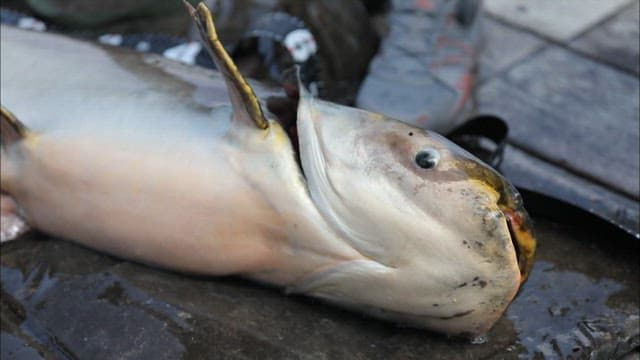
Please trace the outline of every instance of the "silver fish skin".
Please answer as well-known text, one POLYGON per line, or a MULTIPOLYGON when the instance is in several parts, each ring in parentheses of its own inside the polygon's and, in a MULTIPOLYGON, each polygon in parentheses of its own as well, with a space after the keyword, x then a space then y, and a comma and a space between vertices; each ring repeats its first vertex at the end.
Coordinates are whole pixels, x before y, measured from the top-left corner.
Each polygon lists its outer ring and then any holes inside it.
MULTIPOLYGON (((1 148, 1 188, 17 202, 24 220, 35 229, 131 260, 188 273, 212 275, 240 275, 387 319, 453 335, 474 336, 488 331, 513 299, 530 268, 532 239, 527 217, 515 189, 489 167, 440 136, 379 115, 318 100, 301 90, 297 123, 300 147, 296 150, 278 122, 271 119, 263 130, 242 116, 242 100, 229 93, 220 74, 172 62, 150 54, 141 54, 55 36, 1 27, 1 101, 29 130, 24 137, 1 148), (434 167, 424 169, 417 160, 420 154, 433 156, 434 167)), ((251 83, 259 98, 274 95, 274 91, 251 83)))

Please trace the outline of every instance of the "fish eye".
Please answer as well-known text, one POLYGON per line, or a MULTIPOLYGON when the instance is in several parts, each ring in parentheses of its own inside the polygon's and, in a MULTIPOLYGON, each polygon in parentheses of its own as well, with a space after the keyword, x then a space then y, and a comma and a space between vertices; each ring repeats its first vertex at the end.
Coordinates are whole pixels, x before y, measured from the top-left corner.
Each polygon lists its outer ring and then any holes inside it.
POLYGON ((431 169, 435 167, 438 163, 440 159, 440 154, 437 149, 431 148, 424 148, 417 153, 415 157, 415 161, 417 165, 424 169, 431 169))

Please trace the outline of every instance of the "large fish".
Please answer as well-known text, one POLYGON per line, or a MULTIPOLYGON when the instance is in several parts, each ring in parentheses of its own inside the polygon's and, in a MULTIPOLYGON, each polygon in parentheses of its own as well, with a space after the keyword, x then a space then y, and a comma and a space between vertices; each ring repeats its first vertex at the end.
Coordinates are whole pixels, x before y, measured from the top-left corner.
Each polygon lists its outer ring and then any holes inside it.
POLYGON ((202 5, 189 9, 222 75, 156 57, 7 27, 2 28, 1 76, 2 126, 1 183, 3 195, 3 220, 19 214, 31 227, 117 256, 188 273, 215 275, 236 274, 286 288, 288 292, 305 294, 379 317, 454 335, 474 336, 486 332, 503 313, 530 271, 535 244, 518 192, 495 171, 444 138, 377 114, 313 99, 301 86, 297 115, 298 149, 281 126, 263 108, 252 88, 265 97, 269 92, 244 80, 218 40, 210 12, 202 5))

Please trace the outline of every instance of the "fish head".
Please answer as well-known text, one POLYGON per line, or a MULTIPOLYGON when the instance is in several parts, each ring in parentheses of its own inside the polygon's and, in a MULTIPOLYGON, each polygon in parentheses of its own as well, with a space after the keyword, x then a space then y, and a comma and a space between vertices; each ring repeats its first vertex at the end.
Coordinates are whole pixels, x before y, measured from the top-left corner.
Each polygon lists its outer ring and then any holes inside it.
POLYGON ((298 108, 298 131, 301 161, 311 197, 322 215, 333 229, 363 256, 397 272, 390 287, 398 286, 394 294, 387 295, 394 301, 381 300, 379 306, 402 313, 400 317, 426 319, 427 326, 452 333, 466 326, 448 328, 428 319, 445 318, 476 311, 478 325, 474 333, 482 333, 502 314, 530 272, 535 246, 529 218, 517 190, 492 168, 440 135, 414 127, 378 114, 322 101, 303 93, 298 108))

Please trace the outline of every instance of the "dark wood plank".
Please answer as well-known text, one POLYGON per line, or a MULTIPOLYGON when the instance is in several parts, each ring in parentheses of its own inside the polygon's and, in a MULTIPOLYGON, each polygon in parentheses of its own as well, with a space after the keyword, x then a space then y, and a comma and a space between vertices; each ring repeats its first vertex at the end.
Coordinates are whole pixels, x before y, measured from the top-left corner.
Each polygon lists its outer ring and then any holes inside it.
POLYGON ((551 0, 539 1, 517 0, 486 0, 485 5, 487 11, 494 16, 521 28, 540 34, 541 36, 564 42, 596 25, 607 17, 617 13, 620 9, 629 4, 632 0, 609 0, 605 1, 597 0, 565 0, 559 1, 551 0))
POLYGON ((479 60, 479 76, 480 80, 485 80, 507 69, 512 65, 528 56, 534 51, 544 45, 544 41, 537 37, 524 31, 518 30, 485 16, 481 19, 482 39, 481 54, 479 60))
POLYGON ((640 2, 635 1, 630 7, 610 20, 588 32, 571 43, 571 47, 602 60, 633 72, 640 73, 640 44, 639 40, 640 36, 640 2))
POLYGON ((637 78, 584 58, 560 47, 551 46, 532 58, 513 68, 503 77, 493 79, 478 90, 479 112, 497 114, 505 118, 511 127, 511 139, 515 144, 553 162, 638 200, 640 194, 639 175, 639 86, 637 78))
POLYGON ((606 188, 579 177, 563 169, 536 158, 512 146, 507 146, 501 168, 504 175, 517 186, 536 191, 546 195, 551 196, 591 212, 633 231, 637 234, 640 233, 640 204, 636 201, 615 193, 606 188))

